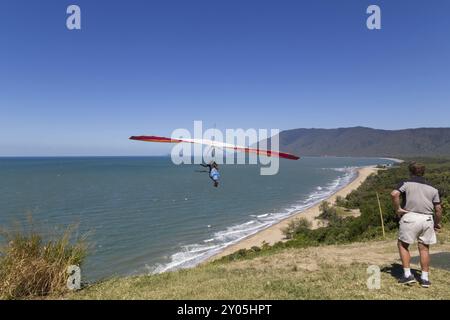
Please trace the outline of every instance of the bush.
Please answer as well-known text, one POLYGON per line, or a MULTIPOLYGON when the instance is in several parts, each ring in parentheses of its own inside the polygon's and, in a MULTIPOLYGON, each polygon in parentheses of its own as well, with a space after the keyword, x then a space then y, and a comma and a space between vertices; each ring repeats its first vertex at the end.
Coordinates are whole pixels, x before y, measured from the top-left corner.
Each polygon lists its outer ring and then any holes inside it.
POLYGON ((71 241, 75 227, 71 226, 66 229, 61 233, 49 238, 48 236, 46 241, 44 236, 34 231, 32 227, 26 232, 21 228, 15 231, 0 230, 0 237, 4 240, 3 244, 0 248, 0 299, 14 299, 29 298, 63 294, 67 289, 66 285, 68 277, 67 268, 72 265, 81 266, 87 254, 87 249, 85 238, 81 238, 71 241))
POLYGON ((305 229, 310 229, 311 227, 311 222, 304 218, 298 218, 300 219, 295 219, 289 222, 289 223, 286 227, 282 229, 282 233, 283 233, 286 239, 292 239, 296 234, 300 233, 305 229))
POLYGON ((347 201, 344 197, 340 196, 337 196, 335 202, 336 206, 342 207, 346 207, 347 205, 347 201))
POLYGON ((318 217, 318 219, 327 220, 329 223, 329 225, 337 224, 338 223, 342 220, 339 216, 338 214, 335 206, 331 206, 329 202, 323 201, 318 209, 322 212, 321 213, 318 217))
POLYGON ((450 222, 450 207, 449 203, 450 203, 449 199, 445 198, 442 201, 443 213, 442 222, 447 224, 448 223, 450 222))

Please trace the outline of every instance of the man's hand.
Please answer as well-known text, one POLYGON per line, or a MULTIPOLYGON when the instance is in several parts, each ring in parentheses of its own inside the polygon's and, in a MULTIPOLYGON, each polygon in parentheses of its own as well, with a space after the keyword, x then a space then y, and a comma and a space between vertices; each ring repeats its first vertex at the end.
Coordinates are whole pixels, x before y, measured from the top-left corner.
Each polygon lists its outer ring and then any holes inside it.
POLYGON ((398 217, 400 218, 405 214, 409 212, 400 207, 400 194, 401 194, 398 190, 394 190, 391 194, 393 205, 393 206, 398 217))
POLYGON ((396 212, 398 217, 400 218, 404 215, 410 212, 401 208, 398 208, 397 212, 396 212))
POLYGON ((442 214, 443 208, 442 210, 442 206, 439 202, 439 204, 435 204, 435 206, 434 227, 435 231, 439 232, 440 231, 442 227, 441 222, 442 218, 442 214))

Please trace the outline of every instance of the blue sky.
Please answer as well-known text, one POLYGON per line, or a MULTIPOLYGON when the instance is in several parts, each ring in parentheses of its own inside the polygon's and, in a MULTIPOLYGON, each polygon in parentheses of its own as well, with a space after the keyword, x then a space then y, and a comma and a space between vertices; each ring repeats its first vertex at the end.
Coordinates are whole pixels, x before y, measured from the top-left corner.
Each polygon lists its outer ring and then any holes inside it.
POLYGON ((131 135, 143 134, 170 135, 175 128, 192 128, 194 120, 203 120, 205 126, 222 128, 275 128, 367 126, 386 129, 448 126, 450 117, 450 2, 446 0, 420 1, 310 0, 306 1, 226 0, 95 1, 75 0, 34 1, 1 0, 0 8, 0 155, 148 155, 168 152, 165 147, 126 140, 131 135), (71 4, 80 5, 82 12, 82 31, 69 31, 66 27, 66 7, 71 4), (380 5, 382 12, 382 30, 371 31, 366 28, 366 8, 371 4, 380 5))

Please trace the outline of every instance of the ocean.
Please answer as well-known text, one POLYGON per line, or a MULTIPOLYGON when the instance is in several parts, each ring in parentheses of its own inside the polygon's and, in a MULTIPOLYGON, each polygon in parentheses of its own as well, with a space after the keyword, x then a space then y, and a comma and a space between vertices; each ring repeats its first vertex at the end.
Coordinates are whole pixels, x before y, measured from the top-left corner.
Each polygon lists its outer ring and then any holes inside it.
POLYGON ((201 166, 189 165, 174 166, 169 157, 72 157, 66 158, 0 158, 0 225, 7 228, 13 221, 25 221, 30 213, 37 225, 50 229, 79 223, 79 234, 89 233, 90 253, 82 269, 82 275, 85 280, 92 281, 118 276, 161 272, 194 266, 228 246, 281 220, 296 211, 307 208, 319 202, 350 182, 355 176, 357 167, 379 164, 390 164, 392 160, 367 158, 338 158, 328 157, 318 158, 308 157, 295 161, 281 160, 280 171, 276 176, 260 176, 258 165, 224 165, 220 167, 221 181, 219 188, 214 188, 210 179, 201 166))

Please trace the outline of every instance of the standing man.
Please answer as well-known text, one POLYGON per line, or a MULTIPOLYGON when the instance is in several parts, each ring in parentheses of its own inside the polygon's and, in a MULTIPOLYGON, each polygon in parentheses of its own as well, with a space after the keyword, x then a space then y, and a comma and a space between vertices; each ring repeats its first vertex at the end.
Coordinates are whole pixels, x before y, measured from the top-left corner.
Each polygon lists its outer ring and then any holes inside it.
POLYGON ((420 262, 422 271, 420 281, 421 286, 427 288, 431 285, 429 278, 429 246, 436 243, 436 235, 435 231, 441 228, 440 222, 442 217, 442 208, 438 190, 430 185, 423 177, 426 167, 422 164, 413 162, 409 165, 410 179, 402 182, 398 186, 391 194, 394 208, 400 219, 400 223, 398 241, 398 247, 404 270, 404 274, 399 283, 406 284, 410 284, 416 281, 410 270, 410 258, 409 245, 414 243, 417 239, 420 256, 420 262), (402 196, 402 204, 400 204, 400 196, 402 196))

